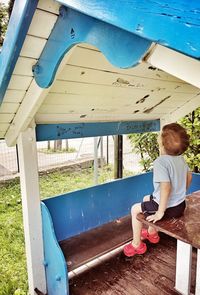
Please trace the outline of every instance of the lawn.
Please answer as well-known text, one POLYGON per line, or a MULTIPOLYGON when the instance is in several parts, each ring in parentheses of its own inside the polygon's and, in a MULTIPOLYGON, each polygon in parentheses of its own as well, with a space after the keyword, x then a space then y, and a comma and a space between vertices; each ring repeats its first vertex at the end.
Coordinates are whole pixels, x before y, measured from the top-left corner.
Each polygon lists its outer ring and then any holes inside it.
MULTIPOLYGON (((27 295, 27 282, 26 265, 24 245, 24 241, 22 219, 22 212, 20 190, 19 180, 13 180, 5 184, 0 184, 0 261, 0 295, 27 295)), ((92 169, 85 169, 75 173, 65 172, 54 172, 40 176, 40 186, 41 198, 44 198, 83 188, 88 187, 93 185, 93 173, 92 169)), ((112 167, 105 167, 99 176, 99 184, 113 179, 113 171, 112 167)), ((124 175, 127 176, 133 174, 129 172, 125 172, 124 175)))

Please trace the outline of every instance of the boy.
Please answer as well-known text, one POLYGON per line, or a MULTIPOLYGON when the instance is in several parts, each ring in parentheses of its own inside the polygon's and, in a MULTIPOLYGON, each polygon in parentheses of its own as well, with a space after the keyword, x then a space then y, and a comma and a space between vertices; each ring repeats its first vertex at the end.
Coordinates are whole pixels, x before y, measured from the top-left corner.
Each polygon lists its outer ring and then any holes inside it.
POLYGON ((159 243, 160 238, 156 230, 151 225, 148 229, 142 229, 142 223, 137 220, 137 214, 142 212, 148 220, 154 223, 163 218, 178 217, 182 215, 185 209, 185 201, 186 191, 190 184, 192 179, 192 176, 186 163, 182 155, 185 152, 189 145, 189 137, 183 127, 176 123, 171 123, 163 127, 159 141, 160 155, 154 162, 153 169, 153 178, 154 190, 153 194, 149 196, 145 196, 142 203, 135 204, 131 209, 133 234, 133 241, 124 247, 124 254, 129 257, 133 256, 136 254, 144 254, 147 249, 146 245, 143 240, 147 239, 152 243, 159 243))

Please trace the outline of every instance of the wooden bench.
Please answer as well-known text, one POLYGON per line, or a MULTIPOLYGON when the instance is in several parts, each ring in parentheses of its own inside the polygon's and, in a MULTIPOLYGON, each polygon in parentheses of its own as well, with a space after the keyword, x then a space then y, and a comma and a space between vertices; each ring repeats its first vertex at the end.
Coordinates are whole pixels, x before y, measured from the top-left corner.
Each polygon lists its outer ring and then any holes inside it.
POLYGON ((132 232, 130 211, 133 204, 138 202, 142 199, 144 195, 151 193, 152 189, 152 173, 147 173, 118 180, 62 195, 44 200, 41 205, 42 209, 43 236, 45 261, 44 262, 47 281, 48 295, 69 295, 68 282, 68 273, 90 261, 122 245, 132 239, 132 232))
POLYGON ((200 295, 200 191, 193 193, 186 198, 186 204, 187 204, 185 212, 183 216, 179 218, 175 218, 164 220, 159 221, 154 224, 146 220, 143 214, 138 214, 138 219, 144 224, 148 226, 151 225, 157 230, 164 233, 177 239, 177 251, 176 268, 176 272, 175 289, 181 293, 181 294, 188 295, 190 294, 191 274, 192 248, 193 247, 197 248, 197 257, 196 280, 196 288, 195 295, 200 295))
MULTIPOLYGON (((89 188, 68 193, 41 201, 43 234, 44 252, 45 261, 44 262, 46 276, 48 295, 69 295, 69 282, 68 273, 99 256, 108 252, 117 247, 122 245, 132 238, 132 232, 130 216, 131 207, 135 203, 141 202, 144 195, 151 193, 153 189, 152 182, 152 173, 146 173, 139 175, 130 177, 95 186, 89 188)), ((200 184, 199 177, 194 177, 192 189, 195 190, 200 189, 200 184)))

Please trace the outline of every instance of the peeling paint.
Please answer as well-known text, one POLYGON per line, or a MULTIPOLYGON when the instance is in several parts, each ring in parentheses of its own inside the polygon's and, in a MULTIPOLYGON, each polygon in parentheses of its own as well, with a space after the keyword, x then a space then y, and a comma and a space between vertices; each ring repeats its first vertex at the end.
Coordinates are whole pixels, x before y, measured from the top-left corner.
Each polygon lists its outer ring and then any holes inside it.
POLYGON ((132 113, 134 114, 139 112, 141 110, 136 110, 132 113))
POLYGON ((80 118, 84 118, 88 116, 85 114, 83 115, 81 115, 80 118))
POLYGON ((147 98, 151 95, 148 95, 150 94, 146 95, 142 98, 136 102, 136 104, 140 103, 144 103, 146 99, 147 98))
POLYGON ((158 103, 152 107, 147 109, 142 112, 148 114, 150 113, 158 106, 171 97, 171 95, 168 96, 163 99, 158 103))

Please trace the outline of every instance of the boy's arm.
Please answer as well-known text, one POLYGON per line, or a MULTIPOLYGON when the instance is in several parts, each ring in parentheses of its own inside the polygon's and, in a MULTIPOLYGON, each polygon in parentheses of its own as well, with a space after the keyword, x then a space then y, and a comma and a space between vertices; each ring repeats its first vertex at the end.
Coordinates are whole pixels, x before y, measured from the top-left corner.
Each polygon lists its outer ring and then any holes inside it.
POLYGON ((186 186, 186 191, 188 189, 191 183, 192 179, 192 173, 190 172, 187 173, 186 186))
POLYGON ((155 214, 152 215, 147 217, 148 222, 149 221, 153 221, 153 223, 154 223, 159 220, 164 216, 165 211, 167 207, 168 200, 171 192, 171 183, 169 182, 161 182, 160 185, 160 202, 158 210, 155 214))

